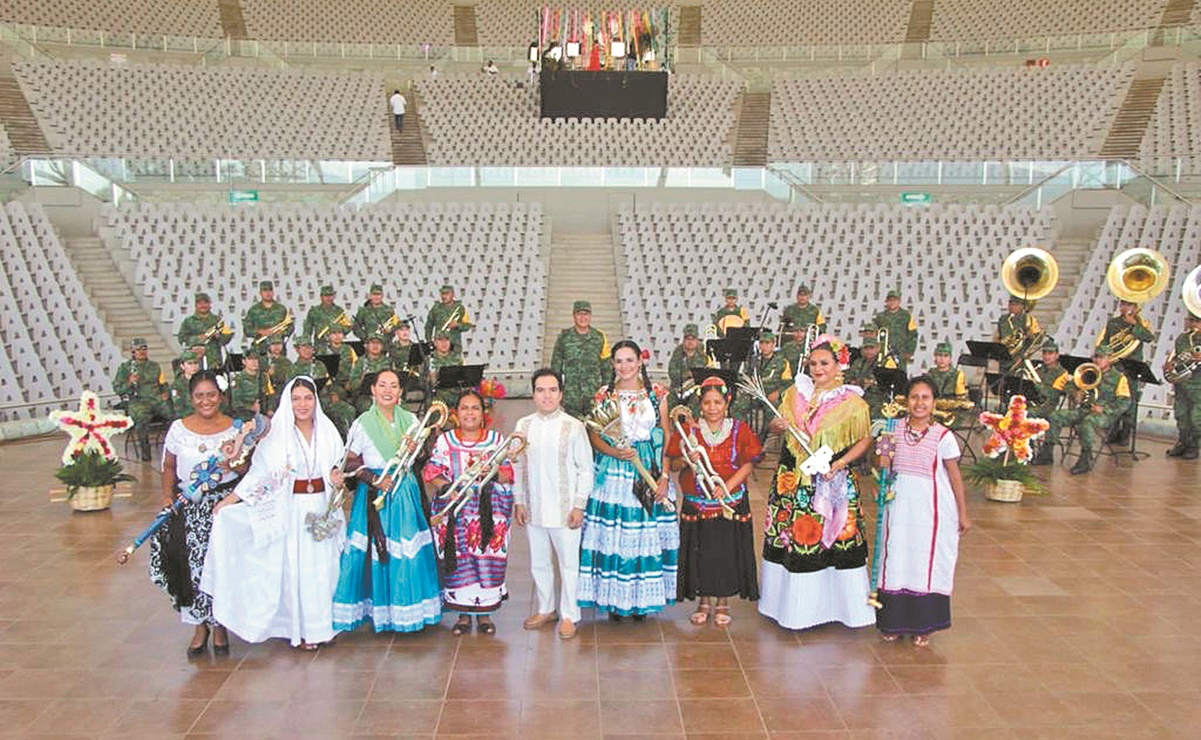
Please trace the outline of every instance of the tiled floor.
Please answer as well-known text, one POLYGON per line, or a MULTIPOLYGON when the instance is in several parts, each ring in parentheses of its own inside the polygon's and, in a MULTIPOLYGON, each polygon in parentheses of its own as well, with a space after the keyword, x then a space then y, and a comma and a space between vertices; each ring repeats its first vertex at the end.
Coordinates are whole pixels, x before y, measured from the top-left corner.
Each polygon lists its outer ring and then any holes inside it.
MULTIPOLYGON (((800 633, 786 632, 756 614, 753 604, 736 604, 731 629, 692 627, 687 604, 640 624, 584 623, 576 640, 560 642, 550 629, 529 634, 519 627, 532 602, 524 534, 514 537, 509 581, 513 596, 500 613, 497 635, 452 637, 449 624, 414 635, 351 633, 317 654, 296 651, 278 642, 253 647, 235 640, 231 656, 187 662, 183 651, 190 634, 147 578, 144 551, 125 569, 114 565, 113 554, 150 519, 157 506, 157 474, 148 466, 130 466, 142 480, 108 512, 80 515, 47 500, 61 439, 0 445, 0 736, 160 738, 221 737, 477 736, 484 737, 1014 737, 1198 737, 1201 733, 1201 636, 1193 621, 1201 612, 1201 465, 1165 460, 1162 443, 1142 442, 1152 457, 1134 467, 1104 459, 1092 475, 1072 479, 1058 466, 1046 474, 1051 493, 1015 504, 990 503, 974 492, 969 505, 976 527, 962 543, 951 632, 936 635, 929 649, 880 642, 873 631, 826 627, 800 633)), ((499 411, 501 429, 529 407, 525 402, 506 402, 499 411)), ((760 508, 770 470, 761 469, 752 488, 760 508)))

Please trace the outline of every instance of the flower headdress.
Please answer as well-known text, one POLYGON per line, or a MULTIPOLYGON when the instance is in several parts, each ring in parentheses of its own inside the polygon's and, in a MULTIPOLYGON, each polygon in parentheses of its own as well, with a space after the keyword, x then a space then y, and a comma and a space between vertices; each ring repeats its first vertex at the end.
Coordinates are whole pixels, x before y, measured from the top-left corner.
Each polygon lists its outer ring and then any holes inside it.
POLYGON ((822 345, 828 345, 833 352, 841 370, 845 370, 849 367, 850 359, 850 355, 849 348, 839 339, 834 335, 826 333, 816 336, 809 346, 809 351, 822 345))

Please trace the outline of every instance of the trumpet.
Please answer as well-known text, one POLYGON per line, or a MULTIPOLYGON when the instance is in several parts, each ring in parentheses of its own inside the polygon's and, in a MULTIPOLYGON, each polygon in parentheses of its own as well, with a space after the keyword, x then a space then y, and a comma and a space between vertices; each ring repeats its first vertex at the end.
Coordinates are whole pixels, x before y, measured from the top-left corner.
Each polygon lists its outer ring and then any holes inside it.
POLYGON ((375 333, 386 336, 386 335, 391 333, 400 323, 400 319, 397 314, 393 313, 388 319, 377 326, 375 333))
POLYGON ((316 340, 321 340, 332 331, 335 326, 340 326, 344 329, 348 329, 354 324, 345 311, 342 311, 338 316, 324 326, 316 335, 316 340))
POLYGON ((254 339, 251 346, 257 346, 275 336, 281 334, 292 326, 294 319, 290 310, 287 310, 285 317, 279 322, 269 328, 267 333, 254 339))
POLYGON ((220 320, 200 336, 200 342, 206 344, 214 339, 220 334, 229 333, 227 326, 223 320, 220 320))
POLYGON ((389 460, 379 474, 380 479, 392 476, 397 476, 389 491, 383 491, 372 501, 377 511, 383 508, 387 495, 397 492, 402 482, 401 477, 416 461, 417 457, 434 428, 441 428, 447 421, 449 413, 445 404, 439 401, 433 401, 422 419, 414 422, 405 433, 401 440, 396 453, 389 460))
POLYGON ((458 303, 438 331, 445 332, 450 330, 451 325, 462 320, 464 314, 464 310, 462 305, 458 303))
POLYGON ((1102 370, 1094 363, 1089 362, 1080 364, 1072 374, 1070 379, 1078 392, 1077 401, 1079 405, 1091 406, 1096 402, 1097 390, 1101 382, 1102 370))
POLYGON ((512 461, 524 454, 527 444, 525 436, 519 433, 513 433, 504 438, 501 442, 471 464, 456 478, 442 495, 450 499, 446 507, 431 518, 431 526, 437 526, 447 519, 456 516, 470 499, 474 492, 481 491, 495 477, 505 460, 512 461))
POLYGON ((694 422, 691 412, 686 406, 680 405, 673 408, 670 413, 675 430, 680 436, 686 462, 692 470, 698 486, 707 498, 720 504, 722 518, 733 519, 735 512, 725 500, 731 495, 724 480, 715 470, 705 448, 696 441, 692 434, 694 422), (693 455, 698 456, 694 461, 693 455))

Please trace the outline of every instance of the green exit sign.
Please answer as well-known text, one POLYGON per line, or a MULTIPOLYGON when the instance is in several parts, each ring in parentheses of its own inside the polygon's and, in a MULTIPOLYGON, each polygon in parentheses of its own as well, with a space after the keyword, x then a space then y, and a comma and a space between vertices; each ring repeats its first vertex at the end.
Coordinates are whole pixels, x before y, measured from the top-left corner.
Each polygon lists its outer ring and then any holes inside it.
POLYGON ((259 201, 259 192, 255 190, 234 189, 229 191, 228 196, 228 202, 232 204, 240 203, 255 202, 259 201))
POLYGON ((900 193, 900 202, 903 204, 908 204, 927 205, 931 203, 933 199, 931 194, 927 192, 911 191, 904 191, 900 193))

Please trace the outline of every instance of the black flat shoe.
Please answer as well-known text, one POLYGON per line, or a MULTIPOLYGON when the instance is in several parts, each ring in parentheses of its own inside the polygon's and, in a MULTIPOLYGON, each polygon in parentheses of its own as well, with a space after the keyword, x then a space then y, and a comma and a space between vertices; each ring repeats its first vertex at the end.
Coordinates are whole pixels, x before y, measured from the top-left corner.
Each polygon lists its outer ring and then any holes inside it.
MULTIPOLYGON (((200 645, 196 646, 189 645, 186 652, 188 657, 197 657, 204 654, 207 650, 210 633, 209 627, 205 627, 204 639, 200 645)), ((216 651, 216 646, 214 646, 214 651, 216 651)), ((226 650, 228 650, 228 646, 226 646, 226 650)))
POLYGON ((494 622, 490 621, 485 622, 477 620, 477 630, 480 634, 491 635, 496 633, 496 626, 494 622))
POLYGON ((223 645, 216 642, 216 635, 214 631, 213 642, 213 651, 214 655, 228 655, 230 652, 230 646, 228 640, 228 632, 226 632, 226 641, 223 645))
POLYGON ((471 633, 471 624, 470 617, 458 620, 452 627, 451 631, 453 635, 460 636, 471 633))
POLYGON ((623 616, 615 612, 609 612, 608 617, 609 621, 614 622, 619 622, 623 621, 623 616))

